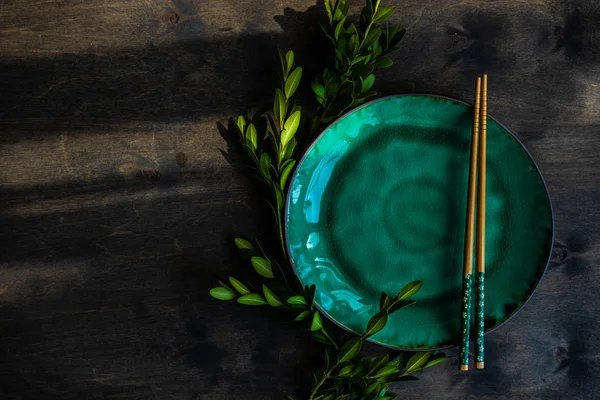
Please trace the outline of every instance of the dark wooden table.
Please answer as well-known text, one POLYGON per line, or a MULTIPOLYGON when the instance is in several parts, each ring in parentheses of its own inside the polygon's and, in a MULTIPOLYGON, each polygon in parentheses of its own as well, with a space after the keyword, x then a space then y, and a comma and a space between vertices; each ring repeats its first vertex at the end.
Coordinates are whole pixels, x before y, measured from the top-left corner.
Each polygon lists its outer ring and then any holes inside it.
MULTIPOLYGON (((236 234, 264 233, 253 183, 244 175, 240 154, 230 150, 216 123, 258 106, 269 105, 276 79, 276 47, 294 48, 308 78, 323 66, 322 51, 318 23, 324 12, 313 0, 184 0, 30 1, 4 0, 0 2, 0 202, 1 206, 0 329, 0 398, 7 399, 274 399, 303 392, 308 384, 307 366, 315 356, 304 334, 275 322, 264 311, 211 300, 207 293, 217 275, 250 273, 238 260, 230 240, 236 234)), ((547 180, 556 213, 556 245, 549 269, 533 300, 511 321, 488 337, 486 370, 461 375, 454 366, 442 366, 421 374, 422 380, 398 388, 402 398, 592 399, 600 396, 600 243, 600 157, 600 2, 588 0, 464 1, 383 0, 399 8, 394 19, 409 29, 392 67, 380 73, 375 88, 383 95, 406 92, 434 93, 470 100, 474 75, 486 71, 490 74, 490 112, 515 132, 533 154, 547 180)), ((352 9, 357 13, 363 2, 354 0, 352 9)), ((310 93, 300 93, 310 107, 310 93)))

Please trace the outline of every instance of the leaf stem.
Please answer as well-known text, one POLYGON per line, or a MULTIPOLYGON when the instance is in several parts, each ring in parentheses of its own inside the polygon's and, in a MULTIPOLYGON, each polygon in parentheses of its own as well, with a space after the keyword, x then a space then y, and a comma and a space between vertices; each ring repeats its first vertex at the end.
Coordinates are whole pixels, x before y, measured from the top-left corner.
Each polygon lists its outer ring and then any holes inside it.
POLYGON ((321 379, 315 386, 311 392, 309 397, 308 400, 314 400, 319 388, 326 382, 326 380, 330 378, 333 371, 339 364, 339 360, 336 364, 326 371, 325 370, 321 379))
POLYGON ((327 333, 325 329, 321 328, 320 330, 328 340, 329 340, 336 350, 339 350, 339 348, 338 346, 328 333, 327 333))

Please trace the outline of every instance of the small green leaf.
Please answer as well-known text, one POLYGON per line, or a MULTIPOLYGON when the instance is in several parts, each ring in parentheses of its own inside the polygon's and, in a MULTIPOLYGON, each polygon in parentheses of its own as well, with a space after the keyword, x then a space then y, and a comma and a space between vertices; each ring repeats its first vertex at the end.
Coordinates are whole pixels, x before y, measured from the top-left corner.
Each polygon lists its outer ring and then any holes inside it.
POLYGON ((374 400, 392 400, 396 398, 398 396, 394 394, 394 395, 387 394, 383 396, 378 396, 373 399, 374 400))
POLYGON ((333 17, 333 21, 338 21, 342 19, 342 18, 346 16, 343 11, 343 8, 339 6, 341 5, 340 3, 335 9, 333 17))
POLYGON ((285 83, 285 96, 287 100, 293 95, 300 83, 302 75, 302 67, 298 67, 292 71, 285 83))
POLYGON ((289 164, 295 163, 295 160, 291 159, 284 161, 282 165, 281 166, 281 172, 282 174, 284 169, 285 170, 289 164))
POLYGON ((374 83, 375 79, 375 75, 374 74, 370 74, 363 80, 361 88, 361 92, 365 92, 369 91, 372 87, 374 83))
POLYGON ((322 327, 322 320, 319 312, 317 311, 314 312, 313 317, 310 329, 312 331, 316 331, 321 329, 322 327))
POLYGON ((373 9, 370 1, 367 1, 365 7, 362 8, 360 19, 360 26, 362 31, 366 31, 367 28, 372 18, 373 9))
POLYGON ((288 178, 296 163, 296 161, 292 159, 290 159, 283 164, 283 168, 281 174, 280 181, 280 185, 282 189, 285 188, 287 181, 288 178))
POLYGON ((241 134, 243 135, 245 131, 246 123, 245 118, 242 116, 244 115, 240 115, 237 120, 237 126, 239 129, 241 134))
POLYGON ((404 300, 409 298, 415 294, 420 290, 423 285, 423 281, 412 281, 403 287, 398 294, 396 298, 398 300, 404 300))
POLYGON ((390 314, 395 312, 406 307, 407 307, 417 303, 413 300, 402 300, 400 301, 395 301, 389 311, 390 314))
POLYGON ((387 28, 389 38, 393 38, 394 36, 398 35, 401 30, 403 30, 401 25, 399 24, 394 24, 390 30, 389 28, 389 24, 387 28))
POLYGON ((231 289, 226 287, 216 287, 210 290, 210 295, 216 299, 221 300, 230 300, 235 298, 236 297, 236 293, 231 289))
POLYGON ((368 48, 376 42, 379 38, 382 32, 380 28, 373 28, 368 34, 363 43, 362 48, 366 49, 368 48))
POLYGON ((269 305, 273 306, 271 307, 276 307, 283 306, 283 304, 276 294, 270 290, 267 286, 263 284, 262 287, 264 295, 265 298, 269 305))
POLYGON ((350 376, 351 376, 354 369, 354 365, 350 364, 345 366, 338 372, 337 376, 343 377, 350 376))
POLYGON ((330 22, 331 25, 333 19, 333 15, 330 0, 325 0, 325 6, 329 22, 330 22))
POLYGON ((347 49, 345 53, 350 59, 354 58, 355 56, 358 52, 359 47, 359 43, 358 34, 353 34, 350 38, 347 49))
POLYGON ((380 369, 388 363, 389 355, 387 354, 382 354, 377 357, 372 361, 370 365, 369 370, 366 375, 370 376, 374 374, 380 369))
POLYGON ((325 87, 321 84, 318 82, 316 81, 311 84, 311 87, 317 98, 321 97, 321 98, 325 96, 326 90, 325 92, 325 87))
POLYGON ((363 99, 377 95, 377 92, 372 90, 365 92, 360 94, 360 98, 363 99))
POLYGON ((236 279, 232 277, 229 277, 229 281, 230 283, 236 291, 242 295, 250 294, 251 293, 249 289, 242 283, 236 279))
POLYGON ((367 76, 372 73, 374 69, 373 65, 359 65, 353 69, 352 72, 352 76, 356 78, 362 76, 362 77, 367 76))
POLYGON ((348 0, 340 0, 338 7, 342 11, 343 15, 347 15, 348 14, 349 6, 348 0))
POLYGON ((285 150, 284 155, 282 159, 286 160, 291 158, 296 147, 296 143, 297 143, 295 138, 292 138, 285 148, 285 150))
POLYGON ((295 321, 302 321, 308 319, 310 316, 311 318, 312 312, 310 311, 304 311, 298 315, 294 320, 295 321))
POLYGON ((341 50, 339 49, 335 49, 334 52, 337 61, 343 68, 345 61, 345 59, 343 54, 341 50))
POLYGON ((356 58, 351 61, 350 65, 353 66, 359 63, 369 59, 370 58, 370 54, 368 55, 361 56, 356 58))
POLYGON ((428 368, 446 361, 450 359, 450 357, 443 356, 441 357, 431 360, 426 364, 425 364, 423 368, 428 368))
POLYGON ((258 147, 258 136, 256 128, 253 124, 249 124, 245 135, 245 139, 246 145, 252 149, 252 151, 256 151, 258 147))
POLYGON ((356 106, 364 103, 366 99, 364 98, 357 98, 359 99, 355 99, 351 105, 351 107, 356 107, 356 106))
POLYGON ((388 318, 388 311, 381 311, 374 315, 370 320, 367 326, 367 328, 363 336, 366 338, 371 336, 382 330, 385 326, 387 322, 388 318))
POLYGON ((225 283, 220 280, 218 280, 218 283, 223 287, 227 288, 232 289, 229 285, 225 283))
POLYGON ((387 6, 385 6, 378 10, 375 14, 373 20, 374 23, 386 20, 392 16, 395 10, 395 7, 391 5, 387 6))
POLYGON ((394 299, 390 296, 388 295, 384 292, 382 292, 380 298, 380 310, 387 310, 391 304, 392 304, 394 299))
POLYGON ((406 30, 405 29, 401 29, 401 25, 395 25, 392 29, 390 41, 389 46, 392 47, 396 46, 401 40, 404 36, 406 32, 406 30), (397 28, 398 28, 398 32, 393 31, 397 28))
POLYGON ((242 250, 244 249, 253 250, 255 249, 251 241, 248 240, 243 238, 236 238, 234 241, 235 244, 238 249, 242 250))
POLYGON ((262 153, 261 157, 260 158, 260 170, 262 174, 266 179, 270 180, 271 178, 271 158, 269 154, 267 153, 262 153))
POLYGON ((285 71, 286 71, 286 75, 289 74, 290 71, 294 64, 294 52, 291 50, 289 50, 286 55, 286 61, 287 67, 285 71))
POLYGON ((367 398, 371 399, 379 394, 382 388, 383 388, 383 384, 381 382, 377 381, 369 384, 365 390, 364 395, 367 398))
POLYGON ((413 355, 408 361, 406 365, 406 374, 409 374, 420 368, 422 366, 427 362, 430 356, 430 352, 421 352, 413 355))
POLYGON ((356 35, 358 41, 358 31, 354 23, 350 23, 348 26, 347 31, 348 36, 351 36, 356 35))
POLYGON ((341 32, 343 28, 344 24, 346 20, 346 17, 344 17, 338 22, 335 28, 334 35, 335 40, 338 40, 341 32))
POLYGON ((416 301, 412 300, 399 300, 401 301, 396 300, 390 309, 389 314, 393 313, 404 308, 412 305, 417 303, 416 301))
POLYGON ((339 352, 338 357, 338 362, 340 363, 349 361, 358 355, 361 349, 362 345, 362 340, 355 337, 346 342, 342 347, 339 352))
POLYGON ((277 183, 273 182, 273 184, 272 188, 275 195, 276 200, 277 210, 281 210, 283 208, 284 202, 284 197, 282 189, 281 189, 277 183))
POLYGON ((268 113, 267 112, 266 116, 269 123, 267 130, 268 133, 275 135, 279 130, 279 123, 276 123, 272 115, 268 113), (269 133, 269 128, 270 128, 270 132, 269 133))
POLYGON ((331 346, 331 343, 323 333, 319 331, 310 332, 313 339, 317 341, 325 344, 331 346))
POLYGON ((339 90, 340 86, 337 82, 333 81, 330 81, 326 86, 326 97, 327 97, 331 98, 335 96, 339 90))
POLYGON ((377 59, 373 65, 374 68, 385 68, 390 66, 394 63, 393 62, 391 59, 384 57, 377 59))
POLYGON ((300 295, 296 295, 287 299, 287 303, 294 305, 307 305, 307 303, 304 297, 300 295))
POLYGON ((377 40, 379 41, 374 42, 371 48, 372 53, 373 57, 373 60, 376 60, 383 52, 382 40, 377 40))
POLYGON ((264 258, 257 256, 251 257, 251 262, 256 272, 260 275, 266 278, 275 278, 271 267, 271 262, 264 258))
POLYGON ((279 58, 280 60, 282 73, 284 76, 286 75, 287 67, 286 57, 281 49, 277 49, 279 58))
POLYGON ((286 146, 297 131, 301 118, 301 111, 296 111, 290 115, 285 122, 284 129, 281 134, 281 140, 282 146, 286 146))
POLYGON ((400 371, 399 370, 398 368, 394 366, 385 366, 378 370, 374 377, 377 378, 383 377, 387 376, 392 375, 400 371))
POLYGON ((261 294, 247 294, 249 295, 245 295, 241 296, 237 299, 238 303, 251 306, 258 306, 265 305, 269 304, 267 302, 261 294))
POLYGON ((287 104, 283 92, 278 87, 275 92, 274 101, 274 109, 273 107, 275 118, 278 122, 282 122, 285 118, 287 111, 287 104))

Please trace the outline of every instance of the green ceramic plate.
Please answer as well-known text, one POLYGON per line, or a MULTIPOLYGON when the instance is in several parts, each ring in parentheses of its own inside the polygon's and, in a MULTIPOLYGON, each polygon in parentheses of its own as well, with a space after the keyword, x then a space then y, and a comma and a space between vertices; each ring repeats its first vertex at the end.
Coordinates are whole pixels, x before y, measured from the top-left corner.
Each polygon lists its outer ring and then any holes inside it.
MULTIPOLYGON (((372 341, 388 346, 407 349, 433 349, 458 344, 468 167, 472 118, 471 106, 452 99, 425 95, 408 95, 383 98, 363 105, 330 125, 308 150, 293 175, 287 197, 286 216, 286 239, 291 261, 303 285, 316 284, 315 304, 332 320, 349 331, 363 332, 370 317, 378 311, 380 291, 394 294, 410 280, 423 280, 423 288, 414 298, 417 304, 393 314, 384 330, 373 336, 372 341)), ((488 163, 487 190, 485 319, 487 332, 505 321, 526 302, 541 279, 548 263, 553 241, 553 214, 546 186, 535 163, 523 145, 505 128, 492 118, 488 118, 488 163)))

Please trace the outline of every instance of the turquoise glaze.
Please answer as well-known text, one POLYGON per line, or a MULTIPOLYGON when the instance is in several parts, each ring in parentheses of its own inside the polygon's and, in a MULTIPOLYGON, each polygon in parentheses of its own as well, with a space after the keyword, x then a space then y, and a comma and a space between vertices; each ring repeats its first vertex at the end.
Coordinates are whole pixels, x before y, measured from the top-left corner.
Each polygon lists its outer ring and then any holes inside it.
MULTIPOLYGON (((393 295, 411 280, 423 280, 423 288, 414 298, 417 304, 393 314, 384 330, 373 336, 372 341, 397 348, 428 349, 458 344, 460 340, 460 319, 463 251, 472 111, 468 105, 441 97, 408 95, 379 99, 354 110, 330 125, 308 150, 291 178, 286 207, 286 241, 291 261, 301 282, 306 285, 316 284, 315 302, 328 317, 350 331, 363 332, 370 317, 378 311, 379 295, 382 290, 393 295)), ((553 217, 547 190, 537 167, 524 147, 505 129, 492 118, 488 118, 485 330, 490 330, 504 321, 526 301, 543 275, 551 251, 553 236, 553 217)))

